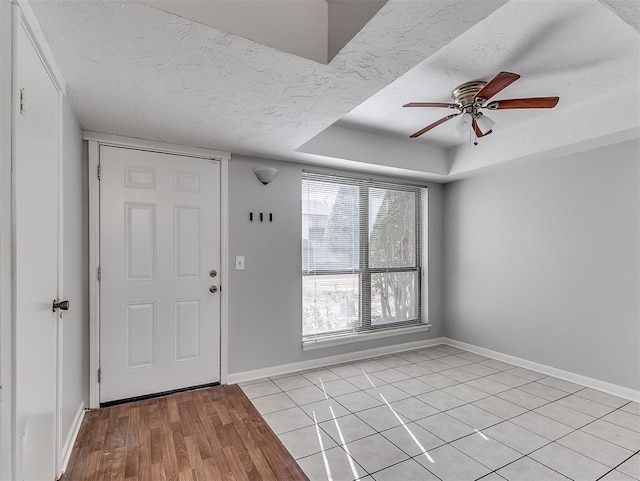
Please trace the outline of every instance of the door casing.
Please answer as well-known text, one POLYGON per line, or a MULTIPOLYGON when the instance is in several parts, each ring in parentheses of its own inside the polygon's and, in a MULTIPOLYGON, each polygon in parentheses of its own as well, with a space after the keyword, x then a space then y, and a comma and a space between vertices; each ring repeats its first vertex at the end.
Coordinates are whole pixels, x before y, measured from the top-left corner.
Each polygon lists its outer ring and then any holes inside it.
POLYGON ((230 153, 220 151, 190 147, 85 131, 83 137, 88 143, 89 195, 89 285, 90 336, 89 353, 90 361, 89 376, 89 408, 100 408, 99 384, 100 350, 100 295, 99 272, 100 246, 99 237, 100 215, 99 180, 100 146, 126 147, 136 149, 220 161, 220 201, 221 270, 220 339, 220 375, 222 384, 227 383, 228 367, 228 268, 229 262, 228 231, 228 163, 231 157, 230 153))

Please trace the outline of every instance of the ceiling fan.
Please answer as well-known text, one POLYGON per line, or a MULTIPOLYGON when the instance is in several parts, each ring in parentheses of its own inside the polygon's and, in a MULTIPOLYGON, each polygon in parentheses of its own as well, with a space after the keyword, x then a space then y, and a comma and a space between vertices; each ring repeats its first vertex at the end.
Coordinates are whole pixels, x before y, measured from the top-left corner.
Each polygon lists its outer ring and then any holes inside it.
POLYGON ((457 113, 451 114, 435 122, 412 134, 409 138, 416 138, 443 123, 455 117, 460 116, 457 127, 458 132, 464 132, 470 130, 478 138, 491 134, 495 122, 482 112, 481 109, 495 110, 510 109, 525 109, 554 108, 559 101, 559 97, 546 97, 526 98, 489 101, 495 95, 521 77, 517 74, 508 72, 501 72, 488 82, 476 80, 461 84, 452 91, 453 103, 429 102, 414 102, 403 105, 403 107, 432 107, 457 109, 457 113))

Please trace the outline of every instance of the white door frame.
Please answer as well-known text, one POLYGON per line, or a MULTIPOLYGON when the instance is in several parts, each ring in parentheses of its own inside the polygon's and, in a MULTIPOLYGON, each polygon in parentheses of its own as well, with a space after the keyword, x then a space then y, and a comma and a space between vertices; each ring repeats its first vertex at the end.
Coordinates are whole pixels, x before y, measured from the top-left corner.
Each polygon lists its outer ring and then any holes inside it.
POLYGON ((220 161, 221 172, 220 181, 220 211, 221 261, 220 364, 220 374, 221 384, 227 383, 228 367, 228 266, 229 262, 228 231, 228 163, 232 155, 227 152, 185 146, 85 131, 82 138, 88 143, 89 195, 89 304, 90 323, 89 334, 90 338, 89 351, 90 362, 89 371, 89 408, 100 408, 98 372, 100 364, 100 287, 98 279, 98 271, 100 256, 100 207, 98 169, 99 164, 100 146, 113 146, 220 161))

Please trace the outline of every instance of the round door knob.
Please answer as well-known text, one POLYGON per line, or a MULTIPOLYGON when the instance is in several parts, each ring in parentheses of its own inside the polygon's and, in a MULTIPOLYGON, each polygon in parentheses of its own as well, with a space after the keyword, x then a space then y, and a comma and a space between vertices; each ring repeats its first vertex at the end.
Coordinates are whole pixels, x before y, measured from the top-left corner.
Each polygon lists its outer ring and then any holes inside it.
POLYGON ((65 311, 69 309, 69 302, 68 300, 60 301, 55 300, 53 301, 52 310, 55 312, 56 309, 65 310, 65 311))
POLYGON ((212 293, 216 293, 218 290, 217 286, 213 285, 211 287, 210 285, 209 291, 212 293))

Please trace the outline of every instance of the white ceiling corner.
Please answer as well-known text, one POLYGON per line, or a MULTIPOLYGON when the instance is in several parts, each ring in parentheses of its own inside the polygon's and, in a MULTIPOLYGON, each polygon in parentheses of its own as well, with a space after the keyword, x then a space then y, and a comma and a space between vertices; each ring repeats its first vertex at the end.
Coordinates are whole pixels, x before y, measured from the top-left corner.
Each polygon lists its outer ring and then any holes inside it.
POLYGON ((640 2, 637 0, 600 0, 600 2, 621 18, 624 21, 631 26, 638 32, 640 32, 640 2))
POLYGON ((274 48, 318 62, 326 64, 352 39, 381 8, 388 0, 203 0, 136 0, 140 3, 232 34, 237 35, 274 48))
MULTIPOLYGON (((84 129, 228 151, 232 153, 421 177, 445 181, 491 165, 496 158, 503 162, 544 152, 563 151, 593 135, 602 143, 638 135, 640 111, 634 109, 639 81, 639 34, 630 20, 634 9, 614 9, 595 0, 389 0, 342 49, 325 65, 207 25, 136 2, 65 0, 31 0, 31 4, 66 81, 69 96, 84 129), (401 109, 405 101, 447 101, 451 89, 461 82, 477 78, 488 79, 502 69, 520 73, 523 77, 495 98, 560 95, 560 104, 552 111, 492 111, 498 126, 476 149, 454 138, 447 124, 414 142, 406 136, 444 114, 434 109, 401 109)), ((269 4, 279 0, 251 0, 269 4)), ((298 4, 317 0, 294 0, 298 4)))

